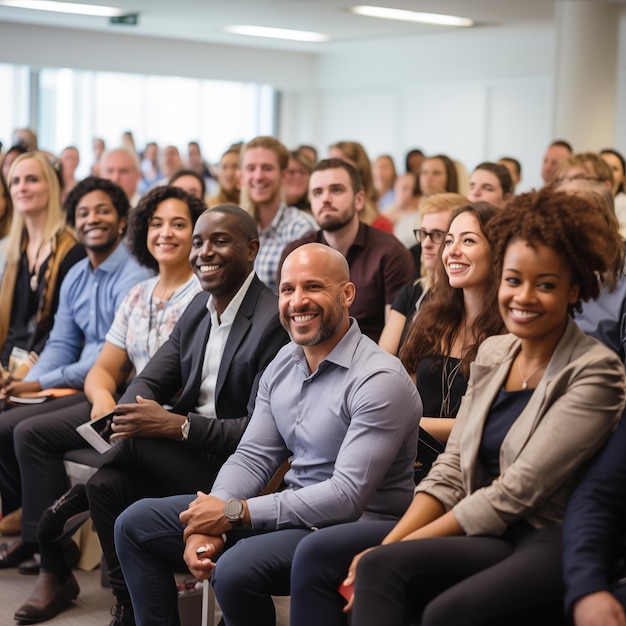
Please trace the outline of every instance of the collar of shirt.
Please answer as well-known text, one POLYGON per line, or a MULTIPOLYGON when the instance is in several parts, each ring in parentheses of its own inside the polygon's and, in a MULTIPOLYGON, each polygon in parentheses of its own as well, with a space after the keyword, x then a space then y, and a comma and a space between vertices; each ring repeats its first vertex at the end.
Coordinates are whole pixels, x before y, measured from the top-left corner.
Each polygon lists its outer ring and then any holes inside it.
MULTIPOLYGON (((320 363, 317 370, 311 374, 312 377, 325 368, 325 363, 332 363, 340 367, 348 369, 352 362, 353 356, 363 336, 357 321, 350 316, 350 326, 345 334, 338 343, 324 359, 320 363)), ((298 367, 303 368, 308 372, 308 366, 302 346, 294 344, 294 349, 292 353, 293 358, 298 367)))
POLYGON ((249 273, 249 274, 238 291, 232 299, 218 320, 218 314, 213 302, 213 296, 209 297, 206 306, 211 316, 211 324, 218 326, 230 325, 234 320, 253 279, 255 274, 254 270, 249 273))
MULTIPOLYGON (((362 222, 359 222, 359 227, 355 238, 350 247, 350 251, 353 247, 357 247, 363 249, 367 246, 367 237, 369 226, 362 222)), ((322 243, 326 245, 329 245, 324 235, 324 231, 319 229, 316 233, 316 240, 318 243, 322 243)))

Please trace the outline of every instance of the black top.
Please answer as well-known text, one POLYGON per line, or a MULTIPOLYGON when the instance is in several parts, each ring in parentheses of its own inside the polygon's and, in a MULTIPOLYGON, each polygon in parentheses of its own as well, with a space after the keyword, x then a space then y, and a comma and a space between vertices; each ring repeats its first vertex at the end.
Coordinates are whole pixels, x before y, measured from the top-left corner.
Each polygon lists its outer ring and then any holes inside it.
POLYGON ((500 475, 499 454, 502 443, 509 430, 526 406, 534 390, 530 389, 507 392, 503 387, 493 403, 487 416, 479 449, 479 459, 488 474, 494 478, 500 475))
POLYGON ((416 385, 421 396, 424 409, 422 414, 426 417, 456 417, 463 396, 466 390, 467 382, 460 368, 462 363, 460 359, 438 355, 422 357, 418 364, 416 374, 416 385))
POLYGON ((398 351, 406 339, 410 325, 419 307, 418 304, 422 298, 422 296, 427 297, 423 290, 423 285, 421 280, 417 280, 404 286, 398 293, 392 301, 391 308, 404 315, 406 319, 401 335, 398 347, 398 351))
POLYGON ((31 275, 29 271, 26 253, 23 253, 20 260, 14 291, 10 323, 7 333, 7 337, 0 356, 1 363, 6 366, 13 347, 18 347, 30 352, 32 337, 34 336, 37 322, 37 314, 39 302, 44 288, 44 277, 47 269, 49 257, 40 265, 36 290, 31 289, 31 275))

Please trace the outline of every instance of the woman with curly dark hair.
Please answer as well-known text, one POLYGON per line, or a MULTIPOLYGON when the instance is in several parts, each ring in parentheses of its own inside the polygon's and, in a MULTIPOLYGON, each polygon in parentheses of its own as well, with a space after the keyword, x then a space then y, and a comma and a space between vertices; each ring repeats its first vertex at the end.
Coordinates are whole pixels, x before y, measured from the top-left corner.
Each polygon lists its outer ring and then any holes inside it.
POLYGON ((615 229, 610 228, 603 213, 582 198, 546 189, 519 196, 490 225, 489 234, 494 246, 495 269, 499 280, 498 304, 509 335, 489 338, 479 348, 467 391, 446 448, 416 490, 415 499, 403 519, 382 539, 383 546, 354 557, 346 583, 355 585, 352 625, 380 624, 381 614, 388 623, 406 624, 418 614, 423 624, 561 623, 561 529, 566 502, 587 461, 601 447, 617 424, 624 408, 626 379, 622 364, 613 352, 581 332, 570 316, 582 301, 597 297, 603 284, 615 280, 615 254, 622 246, 615 229))
POLYGON ((418 486, 413 502, 399 523, 377 522, 324 529, 304 540, 296 553, 292 573, 292 615, 305 616, 298 624, 346 624, 341 596, 327 593, 338 565, 345 556, 340 537, 353 548, 362 541, 340 590, 350 598, 353 626, 385 623, 406 625, 417 618, 423 626, 441 624, 562 623, 561 528, 566 502, 588 459, 603 445, 619 420, 624 407, 626 375, 617 355, 580 331, 570 314, 581 302, 598 296, 602 284, 615 272, 615 251, 621 247, 618 234, 608 226, 605 216, 581 198, 546 189, 516 197, 489 225, 498 288, 498 305, 509 334, 487 338, 478 349, 465 394, 445 450, 418 486), (327 599, 312 605, 296 580, 305 563, 307 568, 321 570, 327 599), (370 549, 375 531, 380 532, 381 546, 370 549))
POLYGON ((119 309, 98 359, 85 380, 85 393, 92 404, 91 415, 93 419, 111 411, 116 403, 114 395, 126 376, 134 369, 136 373, 141 371, 150 358, 168 337, 176 322, 190 301, 201 289, 189 263, 192 231, 196 221, 205 208, 203 201, 188 194, 180 188, 169 186, 160 186, 147 193, 129 217, 128 247, 141 264, 158 272, 155 276, 140 283, 131 289, 119 309))

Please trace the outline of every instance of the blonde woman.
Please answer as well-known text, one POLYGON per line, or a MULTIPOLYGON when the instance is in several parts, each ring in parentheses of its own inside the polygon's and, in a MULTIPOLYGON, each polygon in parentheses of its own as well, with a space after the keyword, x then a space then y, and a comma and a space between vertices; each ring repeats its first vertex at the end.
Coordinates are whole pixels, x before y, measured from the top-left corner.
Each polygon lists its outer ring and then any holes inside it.
POLYGON ((86 255, 83 247, 78 245, 70 228, 66 226, 65 215, 60 202, 60 184, 55 170, 42 152, 28 152, 18 157, 12 164, 8 179, 8 187, 14 209, 11 227, 3 245, 3 250, 6 256, 6 266, 0 286, 0 300, 2 304, 0 311, 0 360, 5 367, 14 347, 39 353, 47 339, 58 303, 59 289, 63 278, 71 266, 86 255))

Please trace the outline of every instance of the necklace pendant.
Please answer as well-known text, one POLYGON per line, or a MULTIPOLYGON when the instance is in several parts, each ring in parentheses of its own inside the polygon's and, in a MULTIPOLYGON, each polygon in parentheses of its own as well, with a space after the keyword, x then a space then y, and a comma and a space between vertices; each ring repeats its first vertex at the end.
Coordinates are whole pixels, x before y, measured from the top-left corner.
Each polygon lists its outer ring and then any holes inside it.
POLYGON ((526 390, 527 388, 527 381, 523 381, 522 384, 522 390, 526 390))
POLYGON ((30 281, 30 287, 33 292, 36 292, 38 288, 38 277, 36 273, 31 276, 30 281))

